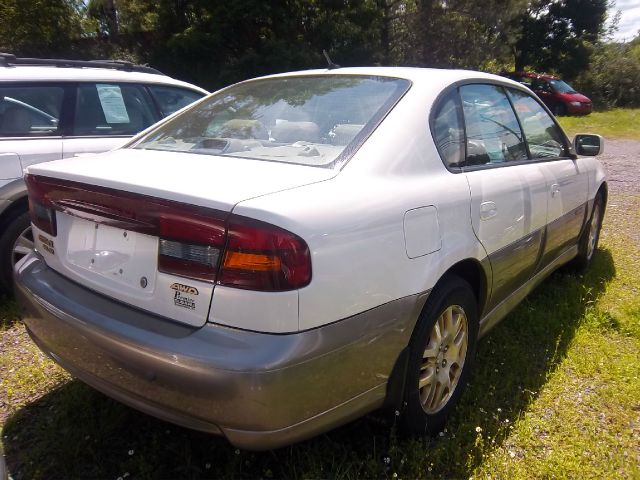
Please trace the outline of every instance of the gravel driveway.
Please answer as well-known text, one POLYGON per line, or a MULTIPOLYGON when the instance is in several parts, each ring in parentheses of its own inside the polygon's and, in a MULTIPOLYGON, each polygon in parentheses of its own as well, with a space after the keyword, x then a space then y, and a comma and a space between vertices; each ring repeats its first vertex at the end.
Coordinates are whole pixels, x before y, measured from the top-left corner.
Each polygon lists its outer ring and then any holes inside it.
POLYGON ((638 208, 638 200, 640 196, 640 140, 605 140, 605 153, 598 158, 608 171, 609 198, 603 226, 603 236, 615 234, 625 234, 640 250, 640 226, 630 221, 627 213, 629 209, 638 208), (616 225, 613 231, 611 225, 616 225))
POLYGON ((598 158, 608 171, 609 190, 610 194, 618 194, 622 193, 640 195, 640 140, 605 140, 605 153, 598 158))

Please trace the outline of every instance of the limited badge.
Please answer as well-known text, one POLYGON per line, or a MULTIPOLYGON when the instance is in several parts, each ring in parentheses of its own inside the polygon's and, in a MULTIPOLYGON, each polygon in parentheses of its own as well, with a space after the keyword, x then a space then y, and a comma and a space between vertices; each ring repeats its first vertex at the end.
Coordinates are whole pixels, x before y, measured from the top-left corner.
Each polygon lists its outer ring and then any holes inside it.
POLYGON ((41 243, 42 249, 52 255, 56 254, 55 253, 54 244, 53 240, 47 238, 41 234, 39 234, 38 239, 39 239, 41 243))
POLYGON ((174 283, 169 287, 175 291, 174 296, 174 305, 192 310, 195 310, 196 306, 195 299, 191 297, 199 295, 198 289, 195 287, 182 284, 178 283, 174 283))

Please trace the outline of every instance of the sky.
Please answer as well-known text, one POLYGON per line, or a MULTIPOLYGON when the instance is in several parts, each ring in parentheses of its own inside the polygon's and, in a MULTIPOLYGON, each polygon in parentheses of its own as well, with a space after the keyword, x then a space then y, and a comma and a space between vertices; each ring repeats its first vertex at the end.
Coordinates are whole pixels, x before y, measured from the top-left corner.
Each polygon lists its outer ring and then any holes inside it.
POLYGON ((619 41, 630 41, 637 35, 640 30, 640 0, 616 0, 614 8, 609 11, 609 17, 613 18, 617 10, 621 10, 622 14, 618 26, 618 30, 614 35, 614 40, 619 41))

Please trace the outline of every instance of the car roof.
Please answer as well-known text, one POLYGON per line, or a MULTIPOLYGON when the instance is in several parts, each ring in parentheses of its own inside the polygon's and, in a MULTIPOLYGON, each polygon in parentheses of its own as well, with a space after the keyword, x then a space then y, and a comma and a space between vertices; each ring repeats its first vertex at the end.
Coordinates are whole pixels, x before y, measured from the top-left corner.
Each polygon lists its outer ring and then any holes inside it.
POLYGON ((507 74, 508 75, 519 77, 534 78, 538 79, 551 80, 559 80, 559 78, 549 74, 530 72, 517 72, 513 73, 507 74))
POLYGON ((481 72, 469 70, 408 67, 341 67, 342 68, 309 70, 283 73, 259 77, 259 79, 270 78, 279 78, 293 76, 320 75, 356 75, 377 76, 406 79, 412 82, 422 84, 427 83, 433 87, 445 87, 453 83, 466 80, 489 80, 512 84, 518 86, 518 83, 502 76, 481 72))
POLYGON ((77 82, 88 81, 98 82, 103 81, 139 83, 173 86, 181 87, 207 94, 206 90, 183 81, 177 80, 165 75, 139 72, 130 72, 119 70, 113 70, 102 68, 41 66, 17 65, 15 66, 0 66, 0 82, 49 81, 58 81, 62 82, 71 81, 77 82))

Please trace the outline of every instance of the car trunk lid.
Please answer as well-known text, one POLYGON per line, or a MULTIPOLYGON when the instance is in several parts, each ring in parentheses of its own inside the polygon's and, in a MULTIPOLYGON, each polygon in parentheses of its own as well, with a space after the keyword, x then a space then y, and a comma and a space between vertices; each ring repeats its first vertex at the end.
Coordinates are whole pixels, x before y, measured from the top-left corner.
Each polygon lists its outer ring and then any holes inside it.
POLYGON ((269 168, 263 168, 264 162, 233 159, 193 159, 194 155, 161 155, 154 162, 149 152, 134 152, 129 162, 125 161, 124 151, 100 158, 42 164, 31 168, 27 178, 36 246, 50 267, 88 288, 134 306, 190 325, 199 326, 206 322, 221 255, 225 248, 227 223, 231 210, 239 201, 329 178, 336 173, 316 168, 282 164, 268 164, 269 168), (181 170, 197 168, 199 173, 190 180, 178 175, 171 177, 176 157, 181 157, 181 170))

